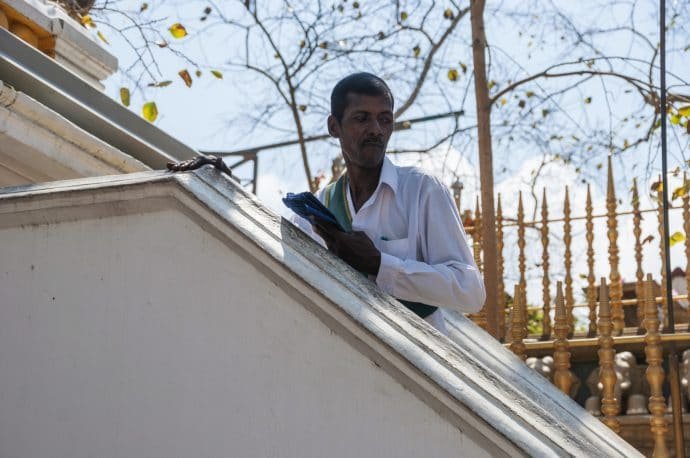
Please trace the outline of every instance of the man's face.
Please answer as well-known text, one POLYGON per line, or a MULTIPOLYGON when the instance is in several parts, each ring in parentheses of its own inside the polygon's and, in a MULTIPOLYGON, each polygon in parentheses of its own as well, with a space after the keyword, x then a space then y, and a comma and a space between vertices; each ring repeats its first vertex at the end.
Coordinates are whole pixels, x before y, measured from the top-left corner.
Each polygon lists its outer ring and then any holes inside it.
POLYGON ((368 169, 378 168, 382 163, 388 141, 393 129, 393 116, 390 98, 384 95, 373 96, 361 94, 349 93, 347 103, 341 123, 331 115, 328 120, 329 133, 339 139, 344 158, 347 165, 368 169))

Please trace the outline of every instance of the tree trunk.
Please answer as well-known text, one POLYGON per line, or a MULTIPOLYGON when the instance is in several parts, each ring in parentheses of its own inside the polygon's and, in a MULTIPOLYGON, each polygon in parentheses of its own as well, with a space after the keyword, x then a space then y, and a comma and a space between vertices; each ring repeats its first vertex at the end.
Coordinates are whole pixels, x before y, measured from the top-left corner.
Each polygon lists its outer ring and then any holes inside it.
POLYGON ((485 0, 471 0, 471 27, 475 93, 477 112, 479 164, 480 172, 481 202, 482 215, 481 222, 481 236, 483 252, 484 280, 487 293, 487 297, 484 309, 486 313, 488 330, 494 337, 499 338, 498 331, 499 320, 503 318, 503 310, 499 310, 498 297, 498 272, 495 221, 491 133, 490 126, 491 105, 487 81, 485 56, 486 40, 483 17, 485 6, 485 0))

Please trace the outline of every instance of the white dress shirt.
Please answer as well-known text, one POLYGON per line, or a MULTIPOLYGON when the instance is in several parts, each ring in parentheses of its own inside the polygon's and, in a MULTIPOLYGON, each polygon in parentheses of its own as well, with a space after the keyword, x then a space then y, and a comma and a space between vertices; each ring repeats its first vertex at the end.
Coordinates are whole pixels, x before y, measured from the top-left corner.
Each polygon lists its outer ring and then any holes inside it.
MULTIPOLYGON (((347 201, 352 219, 352 230, 365 232, 381 253, 381 263, 375 281, 382 290, 399 299, 455 309, 467 313, 476 313, 481 309, 486 297, 483 280, 473 259, 458 212, 449 191, 438 179, 412 167, 397 167, 385 156, 378 186, 370 198, 356 212, 348 186, 347 201)), ((424 319, 446 334, 442 312, 440 308, 424 319)), ((305 219, 298 225, 315 238, 319 239, 305 219)), ((319 193, 319 199, 323 202, 324 192, 319 193)))

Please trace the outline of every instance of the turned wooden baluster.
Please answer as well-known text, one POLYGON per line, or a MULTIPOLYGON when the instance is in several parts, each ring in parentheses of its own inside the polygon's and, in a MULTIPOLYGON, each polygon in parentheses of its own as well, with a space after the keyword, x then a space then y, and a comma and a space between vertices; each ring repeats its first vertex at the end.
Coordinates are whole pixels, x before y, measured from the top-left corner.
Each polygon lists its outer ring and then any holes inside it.
POLYGON ((648 407, 651 414, 650 427, 654 441, 653 457, 668 457, 669 453, 666 447, 665 436, 668 430, 668 426, 665 418, 666 408, 662 387, 665 376, 662 366, 663 360, 663 351, 659 329, 659 322, 656 302, 653 289, 654 282, 650 273, 644 285, 645 307, 644 325, 646 329, 645 342, 645 354, 648 365, 646 376, 650 389, 650 395, 648 407))
MULTIPOLYGON (((685 172, 683 178, 684 193, 683 198, 683 217, 684 225, 683 225, 686 236, 685 243, 686 265, 685 273, 686 277, 686 289, 690 294, 690 192, 689 185, 685 172)), ((690 299, 687 300, 690 304, 690 299)))
POLYGON ((511 315, 511 324, 510 329, 511 341, 509 349, 524 361, 527 357, 526 352, 526 347, 523 341, 527 334, 526 320, 524 319, 526 306, 524 300, 524 292, 521 285, 517 284, 514 289, 513 309, 511 315))
POLYGON ((499 192, 497 199, 497 210, 496 223, 498 270, 498 309, 500 314, 499 327, 499 338, 505 341, 506 307, 506 301, 505 286, 503 277, 504 273, 504 267, 503 248, 504 244, 503 235, 503 219, 501 203, 501 196, 499 192))
POLYGON ((587 250, 588 280, 587 295, 589 314, 589 322, 588 337, 595 337, 597 330, 596 315, 597 299, 597 291, 595 285, 594 262, 594 253, 593 242, 594 238, 593 225, 593 208, 590 187, 589 183, 587 187, 586 208, 586 230, 587 250))
POLYGON ((570 371, 570 358, 569 345, 567 337, 570 328, 568 324, 566 309, 563 296, 562 287, 562 282, 558 281, 556 291, 555 316, 554 332, 555 336, 554 345, 554 365, 555 369, 554 376, 554 384, 569 397, 572 384, 572 379, 570 371))
POLYGON ((619 270, 619 250, 617 244, 618 235, 617 226, 616 206, 617 206, 614 184, 611 155, 608 159, 607 194, 607 223, 608 229, 607 233, 609 241, 610 289, 610 303, 612 312, 613 330, 613 335, 621 335, 624 328, 624 314, 622 306, 622 285, 619 270))
MULTIPOLYGON (((482 271, 481 248, 481 215, 479 197, 476 198, 475 219, 473 234, 473 251, 475 262, 480 272, 482 271)), ((468 316, 473 322, 486 331, 488 331, 488 321, 486 315, 486 304, 477 314, 469 314, 468 316)))
POLYGON ((476 199, 475 215, 475 219, 473 235, 473 246, 474 256, 475 262, 480 272, 483 270, 481 255, 481 214, 479 198, 478 195, 476 199))
POLYGON ((663 202, 663 190, 657 190, 658 209, 657 216, 658 214, 660 249, 661 273, 661 286, 662 310, 663 324, 662 326, 665 330, 668 326, 668 305, 667 296, 665 292, 666 290, 667 279, 666 262, 666 253, 664 249, 664 225, 663 202))
POLYGON ((572 276, 571 272, 572 266, 571 243, 572 239, 571 230, 572 232, 570 203, 569 194, 569 189, 567 185, 565 188, 564 211, 564 237, 565 251, 564 255, 565 275, 565 299, 566 315, 569 328, 568 336, 572 337, 574 330, 573 308, 574 304, 572 282, 572 276))
POLYGON ((543 293, 543 325, 542 340, 549 340, 551 333, 550 304, 551 298, 550 299, 549 263, 549 254, 548 250, 549 242, 548 215, 548 211, 546 193, 545 187, 543 191, 541 215, 542 216, 541 227, 541 240, 543 249, 542 256, 543 277, 542 281, 543 293))
POLYGON ((525 231, 524 210, 521 191, 520 190, 518 197, 517 224, 518 226, 517 230, 518 238, 517 242, 518 246, 518 256, 519 282, 524 292, 526 289, 526 279, 525 275, 526 267, 525 244, 525 231))
POLYGON ((599 317, 598 324, 599 340, 599 348, 598 352, 600 369, 599 378, 603 386, 601 403, 602 421, 616 433, 620 433, 620 424, 616 417, 620 409, 619 404, 619 400, 615 398, 615 392, 614 390, 617 378, 614 368, 615 353, 614 342, 612 335, 613 326, 611 316, 611 311, 609 301, 609 292, 606 283, 606 279, 602 276, 600 287, 599 317))
POLYGON ((638 334, 644 333, 643 326, 644 309, 643 294, 643 288, 644 276, 642 268, 642 259, 643 261, 641 238, 641 224, 642 218, 640 208, 639 196, 637 182, 636 178, 633 179, 632 197, 633 219, 633 232, 635 239, 635 256, 637 268, 636 273, 636 284, 635 288, 637 301, 636 308, 637 306, 638 334))

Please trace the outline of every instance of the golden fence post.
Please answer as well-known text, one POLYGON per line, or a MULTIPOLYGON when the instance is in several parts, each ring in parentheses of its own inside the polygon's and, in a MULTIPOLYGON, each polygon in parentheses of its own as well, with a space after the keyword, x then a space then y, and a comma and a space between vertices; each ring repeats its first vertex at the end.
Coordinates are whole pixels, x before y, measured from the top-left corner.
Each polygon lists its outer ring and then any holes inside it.
POLYGON ((526 352, 526 347, 523 341, 527 333, 526 323, 524 319, 526 306, 524 299, 524 291, 521 284, 517 284, 514 288, 514 294, 513 307, 511 315, 511 325, 510 329, 511 341, 509 349, 524 361, 527 357, 526 352))
POLYGON ((562 288, 562 282, 558 281, 556 289, 555 318, 554 332, 555 336, 554 345, 554 365, 555 369, 554 376, 554 384, 569 397, 572 384, 572 379, 570 371, 570 358, 569 345, 567 337, 570 328, 567 321, 567 317, 562 288))
POLYGON ((542 281, 543 293, 543 323, 542 340, 549 340, 551 333, 550 307, 549 274, 549 254, 548 250, 549 242, 548 211, 546 193, 546 187, 543 191, 541 215, 542 216, 541 229, 541 240, 543 249, 542 256, 543 277, 542 281))
POLYGON ((480 272, 482 271, 481 248, 481 214, 479 198, 478 195, 476 199, 475 215, 475 219, 473 235, 473 247, 475 262, 480 272))
POLYGON ((610 283, 610 303, 612 312, 613 330, 613 334, 618 335, 622 334, 624 326, 624 314, 622 306, 622 288, 621 279, 619 271, 619 250, 617 245, 618 237, 616 207, 617 205, 614 184, 611 155, 608 159, 607 190, 607 220, 609 245, 610 283))
POLYGON ((569 329, 568 334, 570 338, 574 333, 574 327, 573 308, 574 304, 572 284, 572 276, 571 272, 572 266, 571 243, 572 239, 571 212, 568 186, 565 187, 564 212, 564 237, 565 251, 564 255, 565 273, 565 298, 566 316, 569 329))
POLYGON ((669 305, 667 300, 666 289, 667 276, 666 265, 666 254, 664 248, 664 226, 663 203, 663 190, 657 190, 658 210, 658 221, 659 225, 660 247, 661 273, 661 288, 663 328, 667 330, 668 324, 668 309, 669 305))
POLYGON ((666 406, 662 388, 665 376, 662 366, 663 360, 663 351, 659 329, 659 324, 656 301, 653 289, 653 280, 650 273, 644 285, 645 307, 644 325, 646 329, 645 342, 645 354, 648 365, 646 376, 650 389, 650 395, 648 407, 651 413, 650 427, 654 440, 653 457, 665 457, 669 456, 665 441, 665 435, 668 430, 668 426, 665 417, 666 406))
POLYGON ((518 227, 517 231, 518 237, 517 243, 519 248, 518 255, 519 283, 524 288, 526 283, 525 274, 526 259, 525 254, 525 234, 524 209, 522 199, 522 193, 520 190, 518 197, 517 223, 518 227))
POLYGON ((503 219, 501 203, 501 196, 499 192, 497 199, 497 213, 496 222, 497 248, 498 276, 498 309, 500 314, 499 327, 499 339, 504 340, 506 334, 505 330, 506 318, 505 309, 506 302, 505 285, 503 277, 504 273, 504 267, 503 248, 504 244, 503 235, 503 219))
POLYGON ((599 316, 598 325, 599 337, 598 341, 600 347, 598 351, 600 372, 599 373, 599 379, 603 386, 601 405, 601 409, 603 416, 602 421, 611 429, 616 433, 620 433, 620 424, 616 417, 619 412, 619 400, 615 398, 615 386, 617 378, 614 368, 615 353, 614 342, 612 335, 613 326, 609 301, 609 292, 606 283, 606 279, 602 276, 600 286, 599 316))
POLYGON ((638 328, 638 334, 643 334, 643 319, 644 315, 643 288, 644 275, 642 269, 642 259, 643 261, 641 238, 641 223, 642 217, 641 217, 639 197, 637 182, 636 177, 633 180, 632 196, 633 220, 633 232, 635 239, 635 256, 637 268, 636 273, 636 287, 635 285, 638 328))
POLYGON ((594 253, 593 242, 594 238, 593 225, 593 208, 590 187, 589 183, 587 187, 586 208, 586 231, 587 249, 588 279, 587 295, 589 314, 589 324, 588 337, 595 337, 597 330, 596 315, 597 297, 597 293, 595 285, 594 266, 594 253))
MULTIPOLYGON (((685 172, 683 175, 683 186, 684 190, 683 201, 683 219, 684 223, 683 225, 686 236, 685 241, 686 267, 685 271, 686 279, 686 288, 689 293, 690 291, 690 189, 688 189, 688 184, 686 174, 685 172)), ((690 300, 688 300, 689 304, 690 300)))

